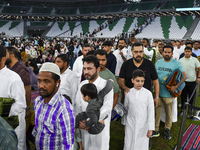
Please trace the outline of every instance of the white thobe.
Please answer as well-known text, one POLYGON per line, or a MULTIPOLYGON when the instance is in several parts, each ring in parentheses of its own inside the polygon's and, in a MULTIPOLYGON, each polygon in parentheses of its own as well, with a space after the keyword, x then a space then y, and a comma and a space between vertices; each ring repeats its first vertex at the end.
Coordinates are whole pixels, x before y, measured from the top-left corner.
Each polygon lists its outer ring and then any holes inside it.
POLYGON ((61 82, 59 87, 59 91, 63 96, 64 94, 70 97, 72 101, 72 106, 73 104, 74 99, 75 101, 76 94, 78 87, 78 79, 76 74, 68 68, 68 69, 65 70, 60 76, 61 82))
POLYGON ((73 65, 73 70, 76 74, 78 78, 80 84, 81 79, 81 77, 83 70, 83 63, 82 58, 83 60, 83 55, 82 55, 78 57, 75 61, 73 65))
MULTIPOLYGON (((115 75, 118 76, 119 76, 120 70, 122 65, 124 61, 119 53, 120 53, 120 51, 119 49, 116 50, 112 53, 115 55, 117 62, 115 71, 115 75)), ((123 55, 127 60, 128 50, 127 48, 123 48, 121 51, 122 53, 123 51, 123 55)))
MULTIPOLYGON (((105 126, 102 132, 96 135, 89 134, 86 130, 81 130, 82 137, 82 141, 84 150, 109 150, 110 132, 110 126, 111 112, 113 104, 113 88, 104 98, 103 105, 100 110, 100 113, 99 120, 101 120, 108 116, 104 121, 105 126)), ((87 80, 85 80, 80 84, 79 89, 77 92, 75 109, 75 113, 77 114, 81 112, 86 111, 86 106, 87 108, 88 103, 83 100, 81 94, 80 89, 82 86, 83 85, 89 83, 89 81, 87 80)), ((106 80, 105 80, 100 77, 99 77, 92 83, 95 85, 96 85, 98 93, 104 88, 106 84, 106 80)))
POLYGON ((181 46, 180 48, 174 47, 173 53, 176 53, 180 56, 183 52, 184 54, 184 47, 181 46))
POLYGON ((154 130, 155 128, 155 121, 154 116, 155 118, 154 109, 154 103, 153 99, 152 94, 150 91, 143 87, 139 90, 132 88, 131 87, 130 92, 125 95, 125 102, 124 106, 125 106, 127 110, 127 114, 126 115, 122 117, 122 124, 126 126, 125 131, 124 150, 148 150, 149 148, 149 139, 147 138, 147 134, 148 130, 154 130))
POLYGON ((15 99, 15 103, 13 103, 10 110, 9 117, 18 115, 19 122, 19 126, 15 128, 15 131, 17 135, 18 139, 18 150, 26 150, 26 130, 25 113, 26 103, 25 96, 25 92, 24 85, 19 75, 13 71, 12 71, 6 67, 4 67, 4 68, 0 70, 0 84, 1 82, 0 91, 0 97, 11 98, 15 99))

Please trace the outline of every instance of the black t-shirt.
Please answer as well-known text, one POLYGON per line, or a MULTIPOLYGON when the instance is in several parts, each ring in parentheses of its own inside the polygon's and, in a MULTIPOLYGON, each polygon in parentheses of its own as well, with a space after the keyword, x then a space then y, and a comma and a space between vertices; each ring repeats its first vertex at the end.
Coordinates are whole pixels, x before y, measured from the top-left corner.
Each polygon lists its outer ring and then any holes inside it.
POLYGON ((149 60, 144 58, 143 62, 142 63, 139 67, 136 67, 133 62, 133 59, 132 58, 124 62, 121 68, 121 70, 119 76, 120 78, 124 78, 125 80, 125 84, 128 88, 132 88, 133 87, 133 83, 131 82, 132 74, 134 70, 139 69, 143 70, 145 73, 145 82, 143 87, 144 87, 151 91, 151 80, 155 80, 158 79, 157 73, 154 65, 153 62, 149 61, 149 60))

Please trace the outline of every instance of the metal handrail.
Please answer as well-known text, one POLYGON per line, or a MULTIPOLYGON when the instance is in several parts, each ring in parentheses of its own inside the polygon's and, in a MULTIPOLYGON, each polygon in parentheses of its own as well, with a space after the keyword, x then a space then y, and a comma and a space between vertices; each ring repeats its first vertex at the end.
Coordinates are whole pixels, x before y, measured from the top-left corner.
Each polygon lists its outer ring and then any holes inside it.
MULTIPOLYGON (((193 96, 196 90, 195 102, 195 106, 196 108, 197 104, 199 89, 199 84, 198 82, 192 94, 187 102, 185 102, 185 107, 182 109, 184 109, 182 118, 180 130, 178 140, 177 146, 176 150, 180 150, 181 146, 182 139, 185 127, 187 114, 188 110, 188 107, 189 103, 193 96)), ((196 111, 195 109, 193 115, 194 115, 196 111)))

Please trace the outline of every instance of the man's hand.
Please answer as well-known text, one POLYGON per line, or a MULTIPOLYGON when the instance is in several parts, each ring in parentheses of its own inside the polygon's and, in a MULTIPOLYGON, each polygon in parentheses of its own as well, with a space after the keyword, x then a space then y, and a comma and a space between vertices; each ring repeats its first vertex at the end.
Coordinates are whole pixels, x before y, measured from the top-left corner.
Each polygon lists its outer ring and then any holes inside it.
POLYGON ((126 95, 126 93, 130 92, 130 88, 126 88, 124 91, 124 95, 126 95))
POLYGON ((197 78, 196 81, 196 83, 199 83, 200 82, 200 78, 197 78))
POLYGON ((155 107, 155 109, 158 105, 158 98, 156 98, 154 99, 155 107))
POLYGON ((26 109, 26 114, 25 118, 30 118, 31 116, 31 110, 29 108, 27 111, 26 109))
POLYGON ((79 125, 80 130, 81 129, 85 129, 86 128, 85 124, 86 120, 84 120, 81 122, 80 120, 79 125))
POLYGON ((104 119, 98 122, 102 123, 100 124, 104 124, 104 119))
POLYGON ((119 53, 123 59, 123 52, 119 52, 119 53))
POLYGON ((172 93, 174 93, 177 88, 176 86, 171 86, 170 90, 168 90, 172 93))
POLYGON ((147 138, 150 138, 152 135, 152 130, 148 130, 147 134, 147 138))
POLYGON ((129 40, 130 42, 130 46, 131 46, 135 39, 135 37, 130 36, 129 40))

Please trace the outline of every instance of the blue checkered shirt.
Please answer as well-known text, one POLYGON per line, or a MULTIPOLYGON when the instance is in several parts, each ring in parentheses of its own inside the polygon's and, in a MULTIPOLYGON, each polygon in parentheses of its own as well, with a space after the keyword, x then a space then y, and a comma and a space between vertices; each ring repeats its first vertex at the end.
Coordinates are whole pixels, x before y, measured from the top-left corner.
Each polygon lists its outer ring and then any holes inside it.
POLYGON ((69 103, 67 99, 63 97, 58 91, 51 99, 48 103, 44 103, 44 99, 40 96, 38 96, 35 100, 34 105, 35 117, 35 121, 34 119, 35 126, 32 133, 35 137, 35 141, 36 149, 39 150, 73 150, 74 136, 74 131, 75 121, 74 110, 73 106, 69 103))

